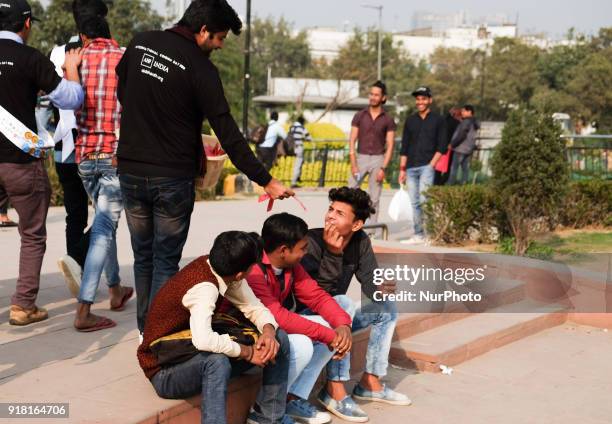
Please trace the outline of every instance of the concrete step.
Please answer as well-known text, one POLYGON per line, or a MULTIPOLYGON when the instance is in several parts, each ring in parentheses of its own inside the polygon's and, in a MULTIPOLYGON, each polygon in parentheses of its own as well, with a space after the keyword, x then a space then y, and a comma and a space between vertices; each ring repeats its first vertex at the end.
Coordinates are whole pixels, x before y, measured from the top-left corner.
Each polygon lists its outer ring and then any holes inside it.
MULTIPOLYGON (((402 340, 433 329, 468 317, 473 315, 466 306, 460 303, 446 304, 444 313, 402 313, 401 307, 394 340, 402 340)), ((486 302, 486 309, 492 309, 504 305, 508 305, 522 301, 525 297, 526 290, 525 283, 519 280, 501 279, 494 284, 484 285, 478 288, 478 292, 483 295, 483 298, 486 302)))
POLYGON ((402 340, 395 341, 391 348, 390 359, 391 363, 406 368, 415 368, 422 371, 431 372, 440 372, 440 365, 453 366, 497 348, 548 328, 559 325, 566 321, 568 315, 560 305, 543 305, 529 300, 525 300, 521 302, 502 306, 486 313, 475 314, 402 340))

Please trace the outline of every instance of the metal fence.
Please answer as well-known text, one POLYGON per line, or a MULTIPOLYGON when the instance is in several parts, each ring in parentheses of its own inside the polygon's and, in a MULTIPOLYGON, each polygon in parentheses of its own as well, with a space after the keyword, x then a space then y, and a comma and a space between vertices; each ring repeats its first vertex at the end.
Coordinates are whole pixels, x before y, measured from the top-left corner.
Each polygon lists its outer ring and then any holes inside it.
MULTIPOLYGON (((304 151, 304 163, 299 184, 306 187, 315 187, 336 186, 347 184, 350 171, 350 164, 348 142, 340 140, 320 140, 306 144, 304 151)), ((564 137, 567 141, 566 155, 573 179, 590 179, 595 178, 612 179, 612 136, 584 137, 580 136, 564 137)), ((495 148, 477 148, 471 159, 469 181, 473 183, 482 183, 489 179, 491 175, 490 163, 495 148)), ((290 184, 293 172, 295 157, 283 157, 277 159, 275 166, 271 169, 271 174, 285 184, 290 184)), ((395 189, 398 185, 397 180, 399 171, 400 145, 400 140, 396 140, 393 159, 386 176, 386 184, 395 189)))

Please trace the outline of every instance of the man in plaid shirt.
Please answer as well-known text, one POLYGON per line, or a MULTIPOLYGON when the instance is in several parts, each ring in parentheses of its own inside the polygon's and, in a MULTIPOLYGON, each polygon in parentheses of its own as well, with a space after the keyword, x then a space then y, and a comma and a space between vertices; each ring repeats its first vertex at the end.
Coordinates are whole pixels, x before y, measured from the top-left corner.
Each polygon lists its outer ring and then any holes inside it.
POLYGON ((77 115, 79 134, 76 143, 76 159, 83 184, 95 208, 95 215, 91 230, 90 242, 82 277, 74 326, 78 331, 89 332, 112 327, 117 323, 107 318, 91 314, 90 309, 94 301, 102 273, 104 270, 110 294, 110 309, 114 311, 122 310, 134 291, 132 287, 124 287, 120 285, 119 267, 117 259, 116 230, 123 207, 121 191, 116 166, 117 135, 121 111, 116 92, 118 83, 115 68, 124 53, 115 40, 111 38, 109 27, 105 19, 99 16, 91 16, 82 22, 79 29, 84 48, 81 70, 81 82, 86 95, 82 110, 77 115))

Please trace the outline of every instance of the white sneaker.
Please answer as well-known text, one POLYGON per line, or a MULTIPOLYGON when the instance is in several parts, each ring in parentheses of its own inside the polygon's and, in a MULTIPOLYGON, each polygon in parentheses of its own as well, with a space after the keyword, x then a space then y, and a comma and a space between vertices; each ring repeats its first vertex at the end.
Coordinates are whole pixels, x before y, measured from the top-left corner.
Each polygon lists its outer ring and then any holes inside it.
POLYGON ((82 274, 82 270, 78 263, 71 257, 67 255, 65 255, 58 260, 58 266, 64 277, 68 288, 73 297, 77 298, 79 294, 80 290, 81 280, 82 274))
POLYGON ((421 245, 425 245, 427 244, 427 240, 424 236, 416 235, 409 239, 400 241, 403 244, 412 245, 423 244, 421 245))

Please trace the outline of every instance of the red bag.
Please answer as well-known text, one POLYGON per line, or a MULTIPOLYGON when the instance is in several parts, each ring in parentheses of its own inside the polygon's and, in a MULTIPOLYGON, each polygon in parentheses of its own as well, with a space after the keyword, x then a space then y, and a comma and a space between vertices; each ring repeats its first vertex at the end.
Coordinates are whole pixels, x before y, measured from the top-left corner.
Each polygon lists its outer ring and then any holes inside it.
POLYGON ((449 170, 450 155, 452 153, 450 148, 449 148, 446 154, 445 154, 440 158, 436 164, 435 169, 437 171, 443 173, 447 173, 449 170))

